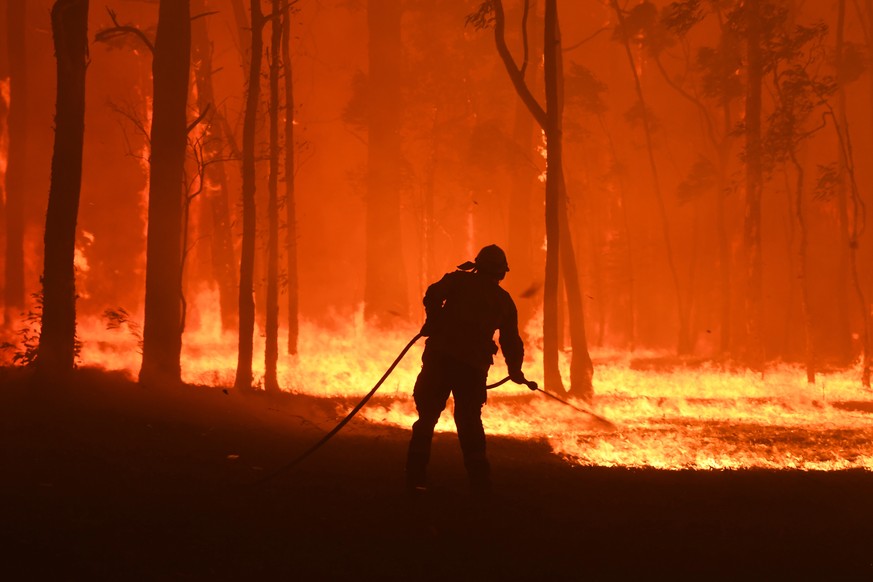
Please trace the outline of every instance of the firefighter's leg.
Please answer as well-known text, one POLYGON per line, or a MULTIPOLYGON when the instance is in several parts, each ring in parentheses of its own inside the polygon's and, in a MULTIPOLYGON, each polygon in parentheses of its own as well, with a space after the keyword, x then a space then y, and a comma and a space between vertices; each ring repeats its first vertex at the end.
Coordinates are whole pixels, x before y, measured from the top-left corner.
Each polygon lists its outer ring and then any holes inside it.
POLYGON ((486 374, 472 368, 459 373, 464 379, 454 391, 455 404, 454 417, 472 492, 476 495, 487 495, 491 491, 490 466, 486 454, 486 439, 481 417, 481 411, 487 396, 485 386, 486 374))
POLYGON ((406 480, 407 488, 411 490, 422 489, 426 486, 426 469, 430 456, 431 444, 435 426, 441 413, 445 408, 450 389, 445 377, 444 368, 432 358, 424 357, 422 369, 417 379, 414 390, 414 399, 419 416, 418 420, 413 424, 411 437, 408 450, 406 468, 406 480))

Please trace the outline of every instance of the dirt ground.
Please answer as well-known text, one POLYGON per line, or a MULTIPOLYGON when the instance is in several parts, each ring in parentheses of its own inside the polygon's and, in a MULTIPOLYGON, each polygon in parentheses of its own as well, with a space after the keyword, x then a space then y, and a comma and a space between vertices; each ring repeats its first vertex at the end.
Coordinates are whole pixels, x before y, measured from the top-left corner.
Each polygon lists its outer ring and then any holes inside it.
POLYGON ((873 579, 873 474, 861 471, 826 473, 750 471, 686 472, 574 467, 553 455, 546 443, 492 437, 488 442, 497 492, 487 503, 469 497, 455 434, 436 437, 428 495, 410 499, 402 488, 402 468, 408 432, 371 425, 357 419, 327 445, 297 467, 265 482, 261 480, 319 439, 353 404, 286 395, 276 397, 203 387, 180 387, 173 390, 145 389, 121 377, 85 370, 63 386, 33 386, 19 370, 0 369, 0 571, 4 580, 492 580, 664 579, 735 578, 739 574, 780 579, 873 579))

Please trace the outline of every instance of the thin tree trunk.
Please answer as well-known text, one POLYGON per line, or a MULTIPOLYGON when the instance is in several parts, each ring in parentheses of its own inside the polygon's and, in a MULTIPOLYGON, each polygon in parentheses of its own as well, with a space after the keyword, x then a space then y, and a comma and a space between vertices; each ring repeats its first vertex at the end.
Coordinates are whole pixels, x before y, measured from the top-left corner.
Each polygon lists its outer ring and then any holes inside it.
POLYGON ((88 55, 88 0, 58 0, 53 7, 51 15, 53 36, 57 63, 57 92, 55 126, 55 137, 44 241, 45 246, 43 282, 43 311, 36 369, 43 375, 62 375, 71 372, 75 365, 76 303, 74 257, 76 228, 81 187, 85 108, 85 83, 88 55))
POLYGON ((547 110, 552 121, 551 139, 547 139, 548 172, 547 181, 556 181, 560 236, 560 263, 564 270, 564 281, 567 303, 570 337, 572 348, 570 370, 570 395, 587 400, 593 399, 593 367, 588 350, 582 295, 575 251, 572 240, 568 212, 568 199, 563 166, 563 65, 560 27, 556 0, 547 0, 545 18, 544 58, 547 110), (552 148, 557 149, 556 156, 551 157, 552 148))
POLYGON ((269 139, 270 147, 268 199, 267 284, 266 304, 265 387, 266 391, 279 391, 277 375, 278 349, 278 319, 279 315, 278 294, 278 276, 279 226, 278 181, 280 148, 279 143, 279 85, 280 57, 283 27, 281 20, 279 0, 272 0, 271 31, 271 58, 269 70, 270 102, 269 108, 270 134, 269 139))
POLYGON ((644 133, 646 140, 648 158, 652 175, 653 183, 665 247, 669 271, 673 282, 676 299, 679 330, 678 334, 677 353, 682 354, 688 354, 691 350, 690 334, 688 316, 673 253, 666 207, 661 189, 658 168, 655 159, 648 109, 642 89, 642 85, 638 74, 629 39, 625 31, 624 16, 617 0, 611 0, 612 6, 617 16, 619 26, 622 32, 622 38, 634 80, 637 95, 642 113, 644 133))
MULTIPOLYGON (((223 163, 210 163, 204 173, 205 179, 213 187, 205 190, 203 194, 208 213, 207 218, 211 223, 211 262, 212 276, 218 287, 222 329, 226 332, 237 328, 237 286, 234 268, 236 262, 234 254, 227 177, 223 163)), ((202 115, 210 107, 212 117, 217 122, 210 124, 210 134, 205 143, 207 159, 213 160, 221 155, 221 147, 225 140, 225 124, 218 119, 212 77, 213 62, 212 58, 213 50, 206 18, 197 18, 192 23, 194 59, 198 64, 195 71, 198 97, 198 109, 202 115)), ((200 0, 200 9, 205 11, 206 7, 204 0, 200 0)))
POLYGON ((291 355, 297 354, 299 337, 299 286, 297 232, 295 179, 295 150, 294 119, 295 109, 292 59, 290 50, 291 42, 291 16, 290 3, 286 0, 284 4, 283 29, 284 38, 283 47, 283 57, 286 105, 285 126, 285 164, 286 194, 285 198, 286 218, 287 293, 288 297, 288 339, 287 352, 291 355))
POLYGON ((29 130, 28 125, 28 66, 26 50, 27 21, 26 14, 26 0, 7 0, 7 38, 9 59, 10 101, 8 116, 9 148, 7 161, 5 223, 6 239, 4 301, 4 326, 10 330, 17 323, 25 307, 24 258, 24 209, 27 196, 27 146, 29 130))
POLYGON ((751 2, 746 6, 747 38, 747 85, 745 127, 746 153, 746 190, 744 236, 744 245, 746 253, 747 285, 745 300, 747 362, 754 369, 763 371, 764 355, 761 325, 762 321, 762 284, 761 213, 763 183, 761 118, 762 114, 762 89, 763 67, 761 48, 760 16, 757 2, 751 2))
POLYGON ((251 0, 252 46, 244 122, 242 151, 243 155, 242 179, 243 232, 240 265, 238 361, 234 386, 238 389, 250 389, 252 385, 253 342, 255 319, 254 288, 253 284, 255 253, 256 208, 255 201, 256 182, 255 149, 257 110, 260 97, 260 79, 263 45, 263 17, 260 6, 260 0, 251 0))
POLYGON ((369 62, 368 169, 365 228, 366 238, 365 281, 364 299, 366 318, 382 325, 389 325, 398 318, 405 319, 408 315, 407 281, 403 258, 400 219, 400 167, 402 158, 400 134, 401 115, 399 110, 401 106, 402 54, 401 28, 402 0, 369 0, 368 6, 369 62))
POLYGON ((190 68, 191 26, 189 0, 174 0, 160 3, 153 66, 154 98, 152 130, 147 240, 145 315, 143 331, 143 359, 139 379, 142 384, 181 383, 182 309, 182 290, 181 286, 183 181, 187 134, 187 103, 190 68))
POLYGON ((816 368, 816 357, 813 330, 813 324, 810 309, 809 284, 807 275, 808 265, 808 230, 806 220, 806 214, 804 202, 804 169, 797 159, 793 150, 790 157, 797 173, 795 197, 795 213, 799 230, 799 251, 800 259, 797 276, 801 289, 801 308, 804 330, 805 362, 808 384, 815 384, 816 368))

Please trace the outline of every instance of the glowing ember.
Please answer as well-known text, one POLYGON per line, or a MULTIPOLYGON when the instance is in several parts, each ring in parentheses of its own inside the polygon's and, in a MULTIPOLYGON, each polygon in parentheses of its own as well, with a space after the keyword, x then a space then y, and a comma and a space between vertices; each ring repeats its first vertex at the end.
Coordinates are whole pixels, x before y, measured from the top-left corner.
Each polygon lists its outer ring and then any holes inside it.
MULTIPOLYGON (((769 370, 764 378, 751 373, 730 373, 710 367, 692 368, 678 367, 669 371, 634 370, 628 357, 623 362, 613 354, 595 353, 596 368, 594 412, 611 420, 618 428, 609 432, 592 418, 512 383, 492 391, 483 416, 488 434, 548 441, 555 452, 571 462, 586 465, 688 469, 778 468, 812 470, 873 469, 873 399, 858 386, 856 369, 820 377, 818 385, 807 385, 802 369, 786 366, 769 370)), ((328 331, 310 324, 302 325, 299 357, 280 360, 279 383, 291 393, 357 399, 367 392, 417 330, 412 328, 389 333, 369 331, 360 314, 328 331)), ((183 355, 184 376, 187 382, 230 386, 236 365, 236 337, 222 334, 217 317, 206 317, 218 302, 212 293, 204 293, 192 307, 183 355)), ((412 350, 361 415, 371 422, 409 428, 416 417, 411 394, 418 368, 423 341, 412 350)), ((84 342, 82 363, 137 372, 139 363, 135 333, 105 330, 105 323, 93 319, 80 326, 79 335, 84 342)), ((539 381, 540 353, 531 354, 526 365, 529 378, 539 381)), ((436 430, 455 431, 450 410, 444 414, 436 430)), ((501 379, 505 374, 502 363, 493 368, 491 382, 501 379)), ((256 361, 256 377, 263 376, 263 361, 256 361)), ((263 338, 257 336, 255 350, 263 350, 263 338)))

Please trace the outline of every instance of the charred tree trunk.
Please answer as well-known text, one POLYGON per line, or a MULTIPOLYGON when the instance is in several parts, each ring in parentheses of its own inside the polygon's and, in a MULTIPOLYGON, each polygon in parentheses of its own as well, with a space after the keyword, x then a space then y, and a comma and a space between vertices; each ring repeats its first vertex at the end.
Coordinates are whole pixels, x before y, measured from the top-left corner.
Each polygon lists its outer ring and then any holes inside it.
POLYGON ((269 149, 270 153, 268 191, 268 202, 267 278, 266 307, 265 388, 268 391, 279 391, 277 375, 278 351, 278 319, 279 315, 278 294, 278 278, 279 226, 278 181, 280 148, 279 139, 279 98, 280 47, 282 43, 283 27, 281 20, 279 0, 272 0, 271 27, 271 57, 269 69, 270 102, 269 107, 269 149))
POLYGON ((746 190, 744 236, 744 246, 746 253, 746 288, 745 301, 747 362, 753 369, 763 370, 764 358, 761 326, 762 314, 762 284, 761 212, 763 183, 762 146, 762 96, 763 62, 760 43, 762 38, 760 16, 757 2, 751 2, 746 5, 747 43, 747 87, 745 117, 746 167, 746 190))
POLYGON ((676 299, 679 331, 678 336, 677 352, 681 355, 690 353, 691 349, 689 318, 679 279, 678 272, 673 254, 668 217, 660 183, 658 168, 655 158, 648 109, 642 89, 641 81, 638 74, 629 39, 625 27, 624 16, 617 0, 611 0, 613 8, 616 14, 627 56, 633 75, 636 91, 642 113, 642 120, 647 149, 648 157, 664 242, 668 266, 673 283, 676 299))
MULTIPOLYGON (((226 172, 223 163, 211 163, 205 168, 204 177, 212 187, 204 191, 207 218, 211 223, 211 260, 212 276, 218 286, 222 327, 226 332, 237 328, 237 289, 234 269, 235 261, 231 224, 230 207, 226 172)), ((209 35, 206 18, 197 18, 192 23, 194 60, 198 63, 194 74, 198 92, 198 108, 202 115, 208 108, 212 109, 212 116, 215 120, 219 114, 215 110, 215 100, 212 76, 212 62, 213 48, 209 35)), ((221 155, 221 145, 225 140, 225 123, 218 122, 210 125, 210 135, 205 144, 207 159, 214 160, 221 155)), ((205 2, 201 1, 201 8, 205 9, 205 2)))
POLYGON ((183 181, 187 134, 187 103, 190 66, 191 25, 189 0, 174 0, 160 2, 153 66, 154 102, 151 136, 150 179, 148 214, 145 313, 143 333, 143 359, 139 379, 143 384, 181 383, 182 307, 181 285, 183 181))
POLYGON ((24 208, 27 195, 26 179, 27 175, 28 109, 28 66, 26 56, 26 44, 27 24, 25 0, 7 0, 7 22, 6 39, 9 57, 10 99, 8 119, 9 144, 6 179, 5 232, 6 239, 4 299, 4 326, 9 329, 16 323, 25 307, 24 258, 24 208))
POLYGON ((85 107, 85 83, 88 55, 88 0, 58 0, 53 7, 51 15, 53 36, 57 63, 57 93, 55 127, 55 137, 44 241, 45 246, 43 282, 43 313, 37 360, 37 370, 44 375, 60 375, 68 373, 74 368, 76 333, 76 301, 74 260, 76 228, 81 187, 85 107))
POLYGON ((260 0, 251 0, 251 32, 252 46, 243 133, 242 199, 243 213, 243 228, 239 283, 239 324, 238 361, 234 386, 238 389, 250 389, 252 385, 253 340, 255 321, 254 288, 253 284, 255 253, 256 208, 255 203, 256 178, 255 155, 256 122, 258 105, 260 97, 260 76, 263 46, 263 17, 260 6, 260 0))
POLYGON ((405 319, 408 315, 407 283, 402 251, 400 219, 400 169, 401 164, 400 113, 402 69, 401 64, 402 45, 401 38, 402 0, 370 0, 368 4, 369 61, 368 171, 366 206, 365 317, 381 325, 387 325, 398 317, 405 319))
POLYGON ((298 353, 299 327, 299 287, 296 208, 295 175, 294 95, 293 70, 290 47, 291 41, 291 16, 290 3, 286 0, 284 4, 283 29, 284 40, 283 45, 283 58, 286 107, 285 118, 285 184, 287 279, 288 309, 288 338, 287 353, 293 355, 298 353))

